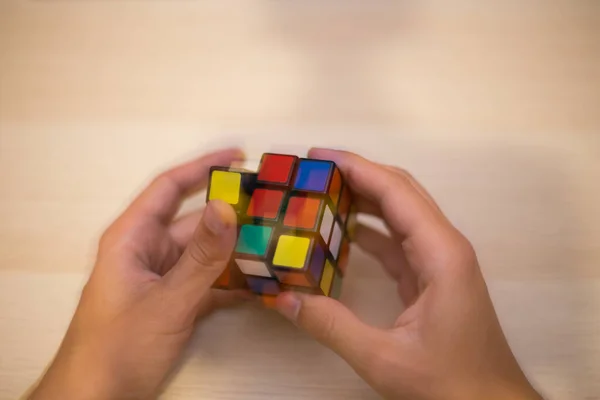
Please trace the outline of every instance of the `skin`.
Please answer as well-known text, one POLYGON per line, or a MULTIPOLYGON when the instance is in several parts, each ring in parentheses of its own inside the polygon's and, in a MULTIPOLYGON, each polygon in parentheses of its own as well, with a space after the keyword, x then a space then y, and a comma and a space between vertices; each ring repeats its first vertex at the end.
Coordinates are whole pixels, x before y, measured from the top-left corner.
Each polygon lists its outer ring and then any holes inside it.
POLYGON ((357 230, 356 243, 380 262, 391 278, 396 281, 398 294, 406 307, 389 329, 381 330, 364 324, 338 301, 321 296, 310 296, 287 292, 278 298, 277 307, 282 314, 346 360, 363 379, 385 398, 394 399, 450 400, 487 399, 541 399, 527 380, 511 351, 500 326, 473 248, 469 242, 449 221, 425 189, 407 172, 398 168, 374 163, 351 153, 314 148, 309 155, 313 158, 331 160, 337 163, 354 192, 359 212, 375 215, 386 223, 389 233, 384 234, 362 225, 357 230))
MULTIPOLYGON (((356 243, 380 262, 398 286, 398 294, 407 307, 389 329, 383 330, 366 325, 335 299, 290 292, 278 296, 276 306, 282 315, 339 355, 383 397, 393 399, 540 399, 517 364, 500 327, 472 246, 450 223, 430 196, 408 173, 400 169, 371 162, 351 153, 313 148, 310 157, 336 161, 355 194, 359 212, 382 217, 389 229, 388 235, 363 226, 358 226, 356 243)), ((155 179, 108 229, 100 241, 96 265, 83 291, 80 302, 57 355, 29 399, 144 399, 156 397, 192 335, 197 319, 213 311, 248 298, 248 293, 213 290, 209 288, 226 266, 236 241, 236 215, 230 206, 220 201, 210 201, 204 212, 196 212, 174 220, 183 198, 207 185, 209 166, 230 164, 244 157, 239 149, 229 149, 205 156, 165 172, 155 179)))

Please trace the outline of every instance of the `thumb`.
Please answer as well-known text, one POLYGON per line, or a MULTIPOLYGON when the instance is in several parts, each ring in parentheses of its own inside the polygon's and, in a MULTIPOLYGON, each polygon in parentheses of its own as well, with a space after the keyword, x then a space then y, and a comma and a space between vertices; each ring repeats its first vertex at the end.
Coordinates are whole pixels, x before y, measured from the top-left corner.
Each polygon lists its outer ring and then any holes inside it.
POLYGON ((237 224, 236 215, 232 207, 228 204, 219 200, 213 200, 208 203, 199 224, 194 233, 192 239, 175 265, 165 277, 168 284, 184 291, 183 296, 189 290, 190 300, 200 300, 205 293, 205 289, 209 289, 228 264, 235 245, 237 236, 236 229, 237 224))
POLYGON ((334 351, 343 358, 354 368, 359 371, 363 369, 369 364, 374 352, 373 345, 381 341, 382 332, 363 323, 347 308, 341 303, 329 297, 291 292, 286 292, 279 295, 276 302, 276 308, 282 315, 301 328, 317 340, 334 351))

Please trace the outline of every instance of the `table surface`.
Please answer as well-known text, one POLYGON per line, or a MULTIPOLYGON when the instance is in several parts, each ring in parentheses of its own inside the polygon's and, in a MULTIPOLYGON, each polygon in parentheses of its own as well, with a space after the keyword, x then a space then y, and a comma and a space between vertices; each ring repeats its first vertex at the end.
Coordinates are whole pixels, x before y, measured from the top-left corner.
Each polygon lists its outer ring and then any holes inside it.
MULTIPOLYGON (((352 149, 374 159, 407 167, 431 191, 451 219, 474 243, 509 341, 532 382, 550 399, 600 399, 600 2, 587 0, 429 1, 314 2, 238 1, 103 2, 3 0, 0 4, 0 346, 0 399, 17 398, 39 375, 59 344, 93 261, 97 240, 103 229, 154 173, 173 163, 227 144, 241 144, 253 158, 268 150, 301 153, 313 145, 352 149)), ((245 308, 216 314, 200 326, 177 375, 164 395, 165 399, 231 399, 298 398, 367 399, 378 398, 343 362, 272 312, 245 308)), ((402 307, 394 298, 394 288, 379 268, 360 251, 354 251, 342 301, 367 321, 384 327, 402 307)))

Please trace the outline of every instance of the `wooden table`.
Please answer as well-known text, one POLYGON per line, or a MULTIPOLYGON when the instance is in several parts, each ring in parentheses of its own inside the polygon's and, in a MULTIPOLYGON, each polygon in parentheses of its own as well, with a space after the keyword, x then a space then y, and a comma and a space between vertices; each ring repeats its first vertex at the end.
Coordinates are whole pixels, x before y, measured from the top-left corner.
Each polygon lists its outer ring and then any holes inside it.
MULTIPOLYGON (((97 239, 104 228, 154 173, 177 161, 226 144, 241 144, 253 158, 268 150, 302 152, 313 145, 354 149, 369 157, 408 168, 425 184, 453 220, 474 242, 508 339, 531 380, 551 399, 600 399, 600 2, 580 0, 438 1, 370 2, 183 1, 157 2, 39 1, 2 0, 0 8, 0 399, 17 398, 39 375, 59 344, 93 261, 97 239)), ((292 399, 301 398, 370 399, 378 397, 340 360, 271 312, 246 308, 216 314, 201 325, 179 372, 163 397, 167 399, 292 399)), ((355 250, 342 301, 373 324, 389 324, 400 307, 383 272, 366 256, 355 250)))

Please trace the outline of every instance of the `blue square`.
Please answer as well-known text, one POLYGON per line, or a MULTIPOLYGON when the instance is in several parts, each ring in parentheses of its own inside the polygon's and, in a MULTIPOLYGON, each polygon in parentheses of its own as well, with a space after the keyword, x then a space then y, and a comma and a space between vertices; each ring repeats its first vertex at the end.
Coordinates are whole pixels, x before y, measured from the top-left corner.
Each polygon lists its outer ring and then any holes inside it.
POLYGON ((299 164, 297 175, 294 185, 294 189, 301 190, 319 192, 325 192, 327 188, 333 165, 332 162, 315 160, 301 160, 299 164))
POLYGON ((309 270, 313 277, 316 282, 320 282, 325 263, 325 254, 323 248, 317 242, 314 248, 309 270))
POLYGON ((273 279, 247 275, 246 280, 251 291, 258 294, 275 295, 280 294, 280 288, 278 280, 273 279))

